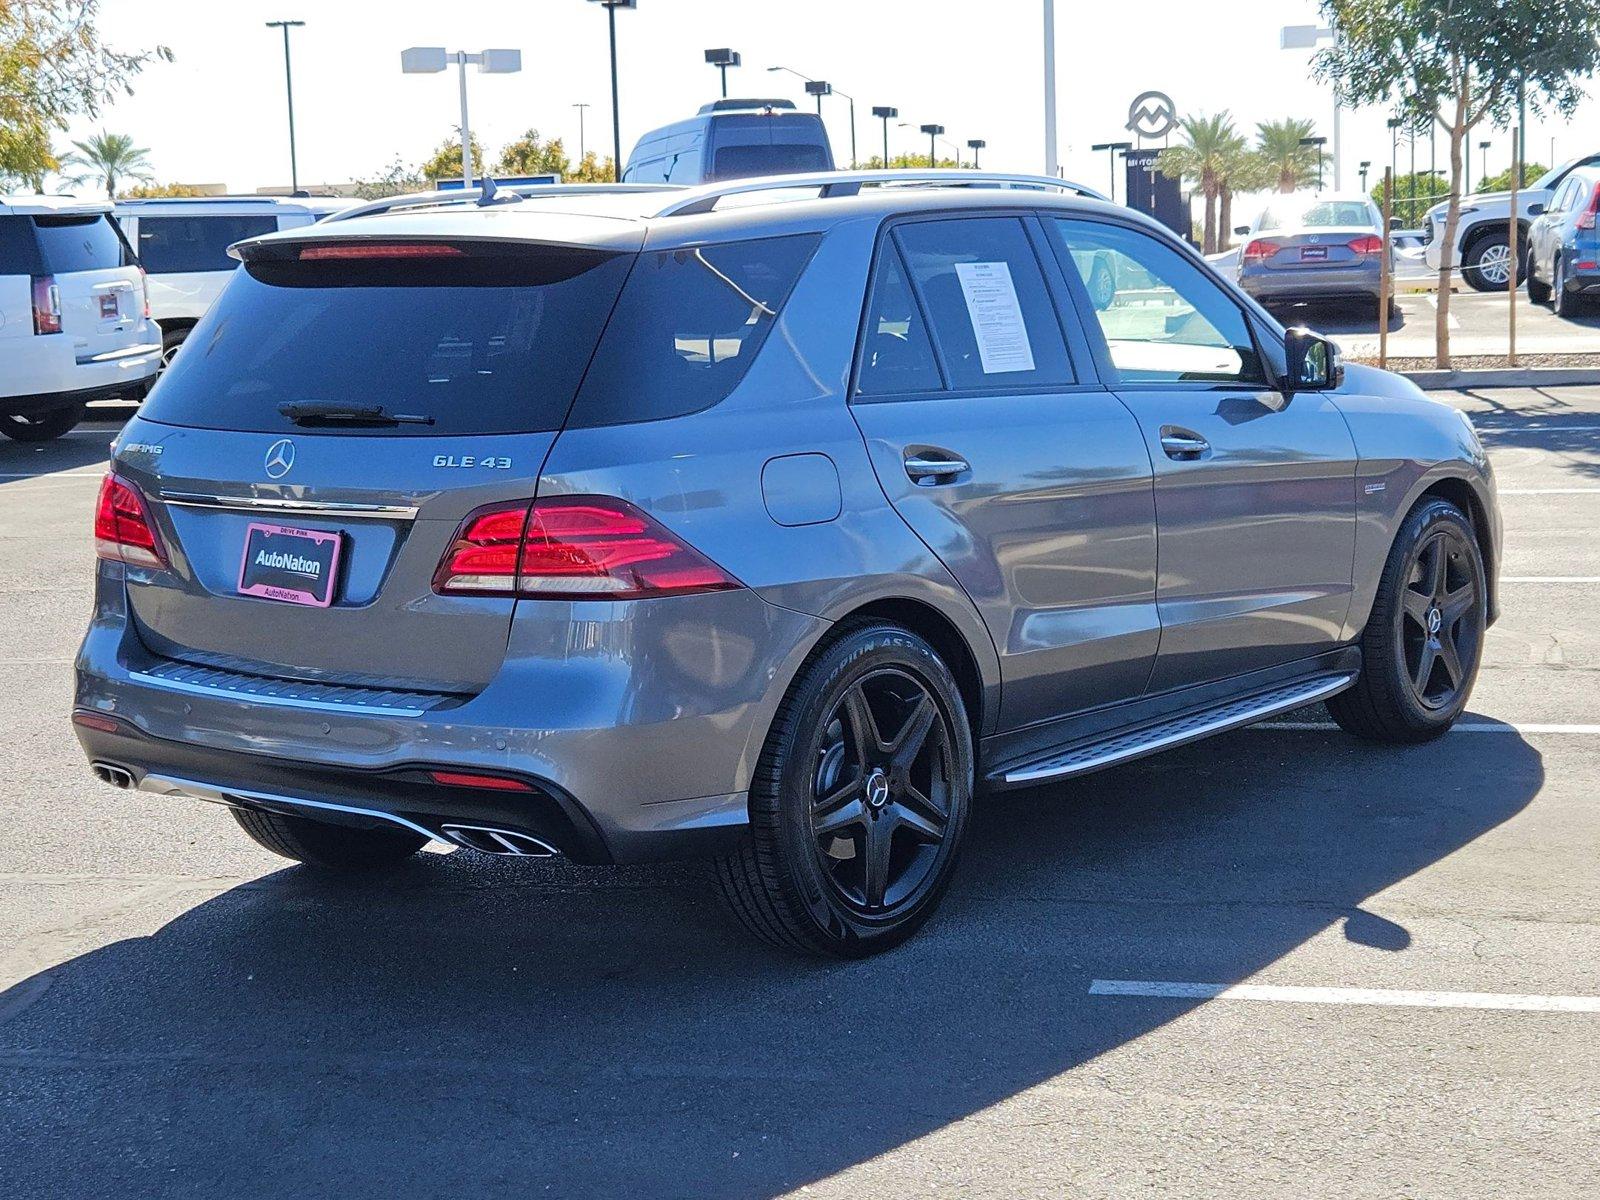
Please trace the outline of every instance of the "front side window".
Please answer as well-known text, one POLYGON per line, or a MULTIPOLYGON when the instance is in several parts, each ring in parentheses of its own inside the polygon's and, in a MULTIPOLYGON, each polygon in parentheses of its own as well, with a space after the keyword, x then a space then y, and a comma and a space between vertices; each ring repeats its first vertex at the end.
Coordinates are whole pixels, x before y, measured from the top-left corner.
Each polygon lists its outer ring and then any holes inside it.
POLYGON ((154 274, 229 271, 237 265, 227 254, 228 247, 236 242, 276 231, 277 223, 274 216, 213 215, 197 216, 142 216, 138 224, 138 254, 146 270, 154 274))
POLYGON ((1219 283, 1175 249, 1147 233, 1121 226, 1074 219, 1053 218, 1046 222, 1061 249, 1083 279, 1113 366, 1123 381, 1234 383, 1266 386, 1267 377, 1244 314, 1219 283))
POLYGON ((1054 306, 1035 253, 1020 220, 1008 216, 914 222, 900 226, 893 235, 904 255, 914 287, 920 296, 953 389, 1031 388, 1072 384, 1074 377, 1054 306))
POLYGON ((606 425, 678 416, 708 408, 727 397, 748 371, 820 238, 809 234, 639 253, 584 382, 572 418, 579 426, 606 425))

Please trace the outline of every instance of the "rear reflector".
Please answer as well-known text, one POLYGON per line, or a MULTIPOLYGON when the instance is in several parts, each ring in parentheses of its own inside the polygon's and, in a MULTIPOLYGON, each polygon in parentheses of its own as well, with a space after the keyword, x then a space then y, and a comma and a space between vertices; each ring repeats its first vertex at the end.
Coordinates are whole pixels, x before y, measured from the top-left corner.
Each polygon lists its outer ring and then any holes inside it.
POLYGON ((103 732, 116 733, 121 731, 122 725, 116 719, 85 711, 74 711, 71 717, 72 722, 77 725, 103 732))
POLYGON ((101 483, 94 523, 95 551, 100 558, 142 567, 164 568, 167 564, 165 552, 150 520, 144 499, 135 486, 109 472, 101 483))
POLYGON ((406 259, 452 257, 461 257, 464 253, 459 247, 445 243, 397 242, 393 243, 343 243, 307 245, 301 248, 299 255, 300 261, 337 260, 406 259))
POLYGON ((447 786, 491 790, 529 792, 534 790, 531 785, 519 780, 498 776, 474 773, 439 770, 429 770, 428 775, 436 783, 447 786))
POLYGON ((526 504, 496 506, 470 514, 446 552, 435 575, 434 588, 442 594, 513 595, 528 598, 563 599, 632 599, 738 588, 738 582, 641 511, 622 500, 606 497, 565 497, 526 504))
POLYGON ((32 279, 32 305, 34 330, 35 334, 58 334, 62 332, 62 323, 59 291, 53 276, 39 276, 32 279))
POLYGON ((1257 239, 1252 241, 1247 245, 1242 253, 1242 259, 1243 263, 1264 262, 1274 256, 1282 248, 1281 243, 1268 239, 1257 239))

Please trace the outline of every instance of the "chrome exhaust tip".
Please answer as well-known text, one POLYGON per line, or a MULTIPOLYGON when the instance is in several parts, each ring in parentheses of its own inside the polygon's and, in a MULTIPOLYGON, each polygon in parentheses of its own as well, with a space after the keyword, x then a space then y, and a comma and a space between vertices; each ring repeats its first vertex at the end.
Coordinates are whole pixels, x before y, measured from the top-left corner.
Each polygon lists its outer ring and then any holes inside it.
POLYGON ((122 790, 131 790, 134 786, 134 779, 132 773, 125 768, 113 764, 102 762, 95 762, 90 765, 94 773, 100 780, 122 790))
POLYGON ((528 834, 493 828, 447 824, 440 827, 440 833, 459 845, 485 853, 505 856, 546 857, 557 855, 559 850, 528 834))

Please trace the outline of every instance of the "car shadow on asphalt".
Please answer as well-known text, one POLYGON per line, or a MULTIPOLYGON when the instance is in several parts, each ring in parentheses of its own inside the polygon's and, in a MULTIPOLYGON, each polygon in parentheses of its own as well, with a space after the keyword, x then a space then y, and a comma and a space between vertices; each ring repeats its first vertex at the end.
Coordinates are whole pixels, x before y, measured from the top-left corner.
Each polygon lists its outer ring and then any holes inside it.
MULTIPOLYGON (((992 798, 976 811, 961 872, 941 914, 905 947, 869 962, 823 963, 795 959, 750 942, 711 903, 696 865, 605 871, 431 853, 368 886, 332 884, 294 867, 206 899, 156 931, 67 960, 0 996, 0 1138, 7 1148, 8 1197, 106 1195, 771 1197, 833 1175, 1060 1076, 1191 1012, 1199 1001, 1088 996, 1093 978, 1226 982, 1248 979, 1317 935, 1336 928, 1364 954, 1415 951, 1411 930, 1362 908, 1369 898, 1461 849, 1523 810, 1544 782, 1542 757, 1516 734, 1450 737, 1416 748, 1377 748, 1326 731, 1245 730, 1058 787, 992 798)), ((173 836, 184 837, 185 811, 172 809, 173 836)), ((1061 1178, 1100 1167, 1063 1162, 1061 1178)), ((1117 1104, 1114 1090, 1082 1104, 1117 1104)))
POLYGON ((114 425, 97 422, 80 426, 66 436, 42 443, 25 443, 0 436, 0 482, 39 477, 89 466, 105 466, 109 457, 109 445, 121 428, 120 422, 114 425))

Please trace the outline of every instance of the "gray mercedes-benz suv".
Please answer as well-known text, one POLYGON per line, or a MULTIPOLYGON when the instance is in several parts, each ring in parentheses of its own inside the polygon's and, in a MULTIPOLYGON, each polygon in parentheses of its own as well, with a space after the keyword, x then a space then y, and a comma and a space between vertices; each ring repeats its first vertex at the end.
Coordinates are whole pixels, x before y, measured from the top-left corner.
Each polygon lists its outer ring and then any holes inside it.
POLYGON ((1283 327, 1154 223, 1056 180, 897 172, 794 177, 680 189, 600 188, 413 198, 240 244, 241 268, 115 447, 94 525, 99 561, 94 615, 76 665, 75 729, 98 776, 119 786, 222 802, 263 846, 321 869, 374 869, 400 862, 430 839, 497 854, 563 854, 586 864, 707 855, 730 905, 757 934, 796 950, 852 956, 894 945, 926 919, 950 881, 975 795, 1070 777, 1321 700, 1356 735, 1401 743, 1439 735, 1464 710, 1493 608, 1500 526, 1490 466, 1468 420, 1394 375, 1342 363, 1330 342, 1283 327), (1117 294, 1090 299, 1084 271, 1110 259, 1117 294))

